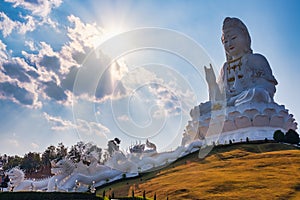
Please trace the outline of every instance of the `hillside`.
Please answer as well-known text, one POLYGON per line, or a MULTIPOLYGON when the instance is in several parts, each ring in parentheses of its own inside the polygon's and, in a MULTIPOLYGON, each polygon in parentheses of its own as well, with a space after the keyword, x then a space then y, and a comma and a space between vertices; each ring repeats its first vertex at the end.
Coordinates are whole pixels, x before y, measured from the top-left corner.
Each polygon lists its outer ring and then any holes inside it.
POLYGON ((292 146, 283 144, 273 143, 265 143, 261 144, 237 144, 229 146, 215 147, 205 159, 198 159, 198 152, 189 155, 175 162, 163 169, 143 174, 137 178, 117 182, 98 189, 97 192, 100 196, 104 189, 107 195, 113 191, 116 196, 131 195, 133 188, 136 195, 141 195, 145 189, 147 197, 153 197, 155 192, 159 200, 168 198, 173 200, 178 199, 255 199, 300 199, 300 150, 292 146))

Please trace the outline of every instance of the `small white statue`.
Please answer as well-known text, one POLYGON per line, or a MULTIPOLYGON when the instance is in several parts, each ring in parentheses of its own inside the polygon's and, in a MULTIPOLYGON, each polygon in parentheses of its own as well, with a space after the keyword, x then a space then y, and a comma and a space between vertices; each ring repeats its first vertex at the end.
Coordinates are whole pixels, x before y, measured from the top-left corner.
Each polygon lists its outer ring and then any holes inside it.
POLYGON ((11 169, 6 173, 9 177, 10 181, 9 185, 12 190, 15 191, 29 191, 42 190, 46 190, 48 185, 49 179, 51 178, 40 179, 34 180, 36 179, 25 179, 25 173, 20 169, 16 167, 11 169))

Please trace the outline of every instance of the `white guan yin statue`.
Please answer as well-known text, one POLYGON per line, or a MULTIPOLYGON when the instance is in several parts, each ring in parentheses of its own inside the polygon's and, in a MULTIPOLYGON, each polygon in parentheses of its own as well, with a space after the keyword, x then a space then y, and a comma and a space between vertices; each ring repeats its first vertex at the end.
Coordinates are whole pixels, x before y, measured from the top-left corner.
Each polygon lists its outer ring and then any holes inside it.
POLYGON ((223 22, 222 33, 222 41, 226 55, 226 61, 221 70, 218 80, 217 81, 212 66, 204 68, 209 90, 209 101, 201 104, 193 108, 190 112, 192 119, 187 126, 183 138, 182 145, 188 144, 194 139, 206 139, 207 142, 214 142, 225 143, 231 140, 239 141, 248 138, 253 140, 272 139, 274 131, 279 129, 285 132, 290 129, 297 129, 297 124, 295 120, 285 107, 274 102, 275 87, 278 83, 273 74, 267 59, 262 54, 253 53, 251 46, 251 39, 246 26, 240 19, 227 17, 223 22))

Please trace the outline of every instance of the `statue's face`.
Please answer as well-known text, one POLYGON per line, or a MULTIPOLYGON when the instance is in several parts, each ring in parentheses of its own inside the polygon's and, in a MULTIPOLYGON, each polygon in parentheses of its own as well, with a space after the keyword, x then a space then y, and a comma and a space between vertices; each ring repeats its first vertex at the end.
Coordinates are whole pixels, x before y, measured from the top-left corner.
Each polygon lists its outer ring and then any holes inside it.
POLYGON ((224 31, 224 38, 223 43, 226 53, 227 54, 233 58, 237 58, 243 55, 244 53, 244 51, 247 47, 247 41, 245 37, 239 28, 231 28, 224 31))

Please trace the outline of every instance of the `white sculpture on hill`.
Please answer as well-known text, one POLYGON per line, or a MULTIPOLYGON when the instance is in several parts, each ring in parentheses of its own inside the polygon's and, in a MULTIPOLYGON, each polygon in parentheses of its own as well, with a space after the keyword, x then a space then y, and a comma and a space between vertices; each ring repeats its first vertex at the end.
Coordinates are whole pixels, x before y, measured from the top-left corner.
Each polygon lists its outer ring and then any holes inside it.
POLYGON ((278 83, 273 74, 267 59, 262 55, 253 53, 251 47, 251 39, 247 28, 240 19, 227 17, 223 22, 222 35, 222 41, 226 55, 226 61, 223 66, 217 82, 212 66, 204 68, 209 91, 209 101, 201 104, 193 108, 190 113, 192 119, 188 124, 182 140, 183 145, 187 144, 194 139, 204 139, 208 142, 218 141, 220 143, 226 143, 224 141, 246 139, 258 140, 266 138, 272 139, 274 131, 279 129, 285 131, 292 129, 297 129, 297 124, 295 120, 285 107, 274 102, 275 87, 278 83))
POLYGON ((72 160, 66 159, 62 159, 57 162, 51 160, 51 172, 53 176, 42 180, 26 179, 23 171, 17 168, 11 169, 7 174, 11 181, 10 188, 14 187, 13 191, 46 191, 51 192, 56 191, 79 192, 86 192, 92 184, 95 187, 97 187, 120 179, 138 176, 140 172, 144 172, 165 166, 181 157, 186 155, 199 149, 202 144, 200 141, 194 142, 186 147, 180 146, 174 151, 158 153, 156 150, 156 145, 147 140, 145 145, 151 150, 142 152, 125 154, 119 150, 115 150, 104 164, 100 164, 96 161, 92 161, 88 166, 81 161, 75 164, 72 160))
POLYGON ((147 139, 145 144, 137 144, 133 146, 132 145, 129 149, 130 153, 143 153, 156 152, 156 145, 153 143, 152 143, 147 139))
POLYGON ((17 168, 13 168, 6 173, 9 177, 10 181, 8 187, 9 185, 10 190, 17 191, 25 191, 42 190, 46 190, 50 178, 40 179, 41 180, 29 179, 25 179, 25 174, 21 169, 17 168))
POLYGON ((9 175, 10 181, 9 186, 15 191, 61 191, 61 185, 65 184, 66 179, 70 177, 71 174, 75 172, 76 167, 74 163, 70 160, 63 159, 55 163, 53 160, 51 163, 51 172, 54 176, 42 179, 25 179, 25 174, 21 169, 17 168, 13 168, 7 172, 8 177, 9 175))
POLYGON ((104 184, 113 180, 122 178, 122 175, 124 172, 117 170, 111 168, 97 163, 91 163, 89 166, 84 164, 81 162, 77 163, 73 163, 73 161, 68 159, 63 159, 57 162, 51 161, 51 172, 53 176, 48 178, 37 180, 39 179, 25 179, 25 175, 23 171, 17 168, 14 168, 8 171, 7 174, 10 179, 9 187, 14 189, 12 191, 46 191, 50 192, 57 191, 72 191, 83 192, 87 191, 89 187, 93 184, 97 186, 104 184))

